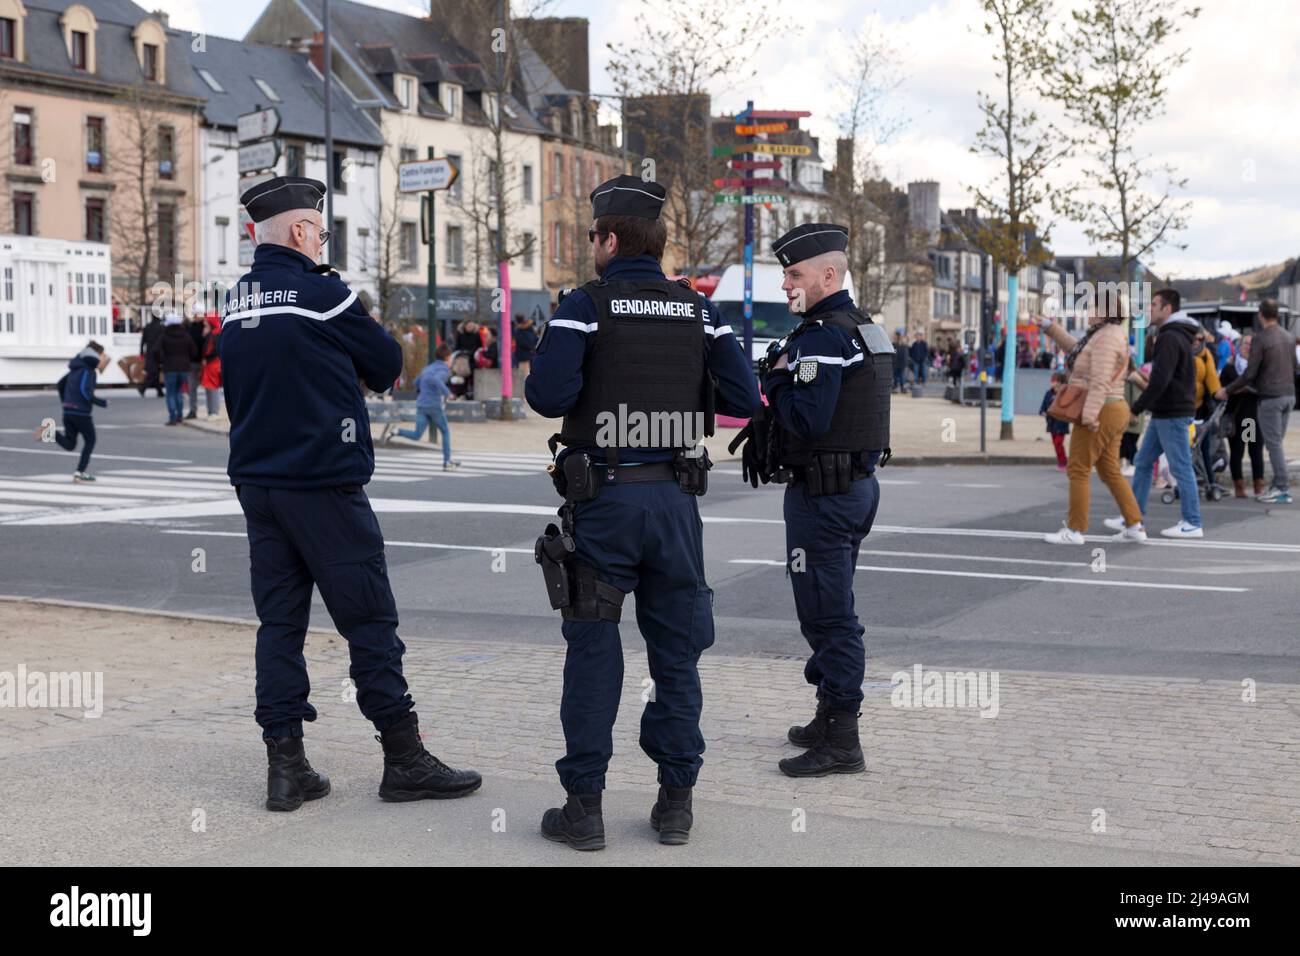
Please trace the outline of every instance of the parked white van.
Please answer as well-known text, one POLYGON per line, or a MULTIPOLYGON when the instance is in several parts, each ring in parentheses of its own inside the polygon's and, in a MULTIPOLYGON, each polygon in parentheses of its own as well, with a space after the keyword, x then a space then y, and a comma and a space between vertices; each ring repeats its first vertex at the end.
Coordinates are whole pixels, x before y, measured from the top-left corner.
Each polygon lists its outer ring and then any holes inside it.
MULTIPOLYGON (((757 263, 753 264, 753 336, 751 360, 756 362, 764 356, 771 341, 781 337, 794 329, 801 319, 789 311, 785 294, 782 290, 783 270, 777 263, 757 263)), ((744 329, 743 307, 744 295, 744 265, 740 263, 727 266, 711 298, 718 309, 724 324, 731 327, 738 340, 743 343, 744 329)), ((848 274, 845 281, 845 288, 853 296, 854 290, 852 275, 848 274)))

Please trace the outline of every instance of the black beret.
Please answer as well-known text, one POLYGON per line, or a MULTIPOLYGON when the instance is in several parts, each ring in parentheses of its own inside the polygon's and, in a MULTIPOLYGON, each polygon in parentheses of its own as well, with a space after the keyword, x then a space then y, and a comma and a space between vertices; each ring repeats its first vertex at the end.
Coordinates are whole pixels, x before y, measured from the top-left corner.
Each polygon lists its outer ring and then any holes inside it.
POLYGON ((843 226, 827 223, 805 223, 788 232, 773 242, 772 250, 783 267, 791 265, 827 252, 842 251, 846 250, 848 242, 848 229, 843 226))
POLYGON ((326 188, 323 182, 309 178, 280 176, 264 181, 250 188, 239 198, 254 223, 260 223, 284 211, 304 209, 323 210, 326 188))
POLYGON ((658 219, 666 194, 665 189, 657 183, 644 181, 638 177, 624 174, 600 184, 590 195, 593 209, 593 220, 606 216, 628 216, 653 220, 658 219))

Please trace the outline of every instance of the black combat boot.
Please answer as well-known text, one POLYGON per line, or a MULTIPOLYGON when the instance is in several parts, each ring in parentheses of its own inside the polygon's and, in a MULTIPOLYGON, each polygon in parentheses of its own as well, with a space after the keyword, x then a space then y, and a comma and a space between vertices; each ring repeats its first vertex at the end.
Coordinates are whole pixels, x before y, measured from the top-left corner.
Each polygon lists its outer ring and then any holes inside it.
POLYGON ((295 811, 305 802, 323 797, 330 793, 330 780, 313 770, 306 757, 301 737, 264 738, 268 755, 268 779, 266 808, 271 811, 295 811))
POLYGON ((826 732, 826 719, 829 708, 819 694, 815 716, 809 724, 802 726, 793 726, 789 728, 787 736, 790 743, 805 749, 812 748, 823 742, 826 732))
POLYGON ((384 801, 401 802, 423 799, 440 799, 461 797, 477 791, 481 784, 481 776, 476 772, 454 770, 429 753, 422 744, 416 714, 411 711, 398 723, 376 737, 381 743, 384 753, 384 770, 378 796, 384 801))
POLYGON ((865 762, 859 741, 857 712, 828 711, 826 736, 823 741, 797 757, 784 759, 779 762, 779 769, 790 777, 819 777, 834 773, 857 773, 865 770, 865 762))
POLYGON ((652 808, 650 818, 652 827, 660 834, 659 843, 669 845, 682 845, 688 843, 690 830, 693 821, 691 788, 668 788, 661 784, 656 804, 652 808))
POLYGON ((548 809, 543 816, 541 832, 548 840, 570 844, 574 849, 586 851, 604 849, 605 837, 601 805, 602 793, 597 793, 569 794, 564 807, 548 809))

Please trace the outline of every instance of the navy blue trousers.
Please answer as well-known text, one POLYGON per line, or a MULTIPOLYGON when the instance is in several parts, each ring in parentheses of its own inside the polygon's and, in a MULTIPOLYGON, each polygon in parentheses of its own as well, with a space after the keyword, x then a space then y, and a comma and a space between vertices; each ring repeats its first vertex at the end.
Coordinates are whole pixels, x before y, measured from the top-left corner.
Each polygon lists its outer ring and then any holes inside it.
POLYGON ((77 468, 77 472, 85 472, 96 442, 96 433, 92 416, 88 414, 64 413, 64 430, 55 432, 55 441, 64 449, 70 451, 75 449, 79 433, 84 441, 77 468))
POLYGON ((253 598, 260 622, 256 644, 256 719, 265 737, 302 736, 302 722, 315 720, 316 712, 308 701, 310 686, 303 651, 314 583, 338 631, 349 642, 350 672, 360 709, 381 733, 402 719, 413 706, 402 670, 403 644, 397 634, 398 614, 388 579, 381 530, 364 491, 357 486, 305 490, 269 488, 245 484, 236 489, 247 521, 253 598))
MULTIPOLYGON (((695 785, 705 747, 699 724, 703 700, 697 666, 701 653, 713 644, 712 592, 704 580, 702 526, 695 496, 683 493, 674 481, 602 486, 598 498, 575 506, 576 560, 596 569, 598 578, 636 596, 636 620, 647 647, 651 686, 641 693, 649 698, 641 715, 640 748, 659 766, 659 780, 668 787, 683 788, 695 785)), ((605 789, 605 773, 613 753, 612 733, 623 688, 624 667, 618 623, 565 621, 562 628, 567 645, 561 713, 567 751, 555 766, 568 793, 593 793, 605 789)))
POLYGON ((874 475, 853 481, 851 491, 841 495, 810 496, 805 482, 787 485, 784 501, 787 564, 800 628, 812 651, 805 668, 805 679, 818 689, 818 694, 833 710, 857 712, 861 703, 865 666, 864 630, 854 610, 853 578, 861 542, 871 529, 879 504, 879 483, 874 475))

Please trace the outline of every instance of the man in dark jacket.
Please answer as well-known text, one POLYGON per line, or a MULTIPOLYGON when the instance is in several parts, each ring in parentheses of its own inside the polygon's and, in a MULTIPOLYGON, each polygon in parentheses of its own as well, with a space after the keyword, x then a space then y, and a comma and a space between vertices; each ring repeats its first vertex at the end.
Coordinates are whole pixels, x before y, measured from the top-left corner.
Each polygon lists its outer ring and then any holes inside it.
POLYGON ((1251 387, 1257 394, 1257 414, 1261 436, 1268 453, 1273 472, 1273 487, 1256 497, 1266 503, 1291 503, 1287 463, 1283 443, 1290 412, 1295 402, 1296 350, 1296 337, 1279 325, 1278 303, 1274 300, 1266 298, 1260 302, 1258 315, 1260 330, 1255 336, 1245 371, 1229 386, 1218 391, 1215 396, 1222 401, 1251 387))
POLYGON ((192 363, 198 359, 199 353, 190 334, 186 329, 180 316, 170 312, 165 318, 158 348, 164 378, 169 418, 167 425, 179 424, 183 415, 184 401, 181 389, 189 374, 192 363))
POLYGON ((893 374, 892 389, 896 389, 900 392, 906 392, 906 370, 909 359, 908 349, 901 332, 896 332, 892 343, 894 347, 893 360, 893 374))
POLYGON ((156 389, 157 397, 163 397, 163 389, 160 376, 158 347, 163 330, 162 322, 157 315, 153 315, 141 332, 140 354, 145 357, 145 369, 143 382, 137 388, 142 397, 149 388, 156 389))
POLYGON ((387 573, 382 532, 363 488, 374 472, 374 453, 362 384, 377 392, 389 390, 402 370, 402 349, 331 268, 316 261, 329 235, 323 228, 324 183, 300 177, 276 177, 247 190, 240 199, 258 228, 252 268, 224 303, 220 344, 224 391, 231 425, 228 472, 246 518, 253 599, 260 622, 256 644, 256 711, 268 756, 267 810, 291 811, 330 792, 329 780, 312 770, 303 747, 303 723, 316 719, 303 652, 314 585, 349 648, 358 707, 379 733, 385 760, 378 796, 387 802, 456 797, 474 792, 482 783, 477 772, 452 770, 425 749, 402 667, 404 645, 397 633, 397 609, 387 573))
POLYGON ((203 366, 202 358, 206 339, 206 324, 205 317, 201 314, 192 317, 190 321, 186 323, 186 328, 196 347, 196 358, 191 363, 188 376, 189 408, 186 418, 194 420, 197 416, 197 404, 199 387, 203 366))
POLYGON ((915 332, 915 339, 910 347, 910 353, 916 383, 924 384, 926 380, 926 371, 930 355, 930 349, 921 332, 915 332))
POLYGON ((75 450, 78 434, 84 440, 77 468, 73 476, 74 483, 93 482, 95 478, 87 473, 88 462, 97 440, 92 415, 94 406, 107 407, 107 401, 95 396, 97 373, 107 366, 109 358, 100 344, 93 340, 68 363, 69 371, 57 385, 62 402, 64 419, 64 429, 47 436, 45 425, 37 429, 36 438, 40 441, 47 441, 51 438, 67 451, 75 450))
POLYGON ((1198 488, 1191 460, 1191 428, 1196 406, 1196 373, 1193 342, 1202 329, 1201 325, 1180 311, 1180 294, 1172 289, 1162 289, 1152 295, 1151 318, 1158 330, 1152 354, 1152 367, 1148 385, 1132 408, 1134 416, 1150 410, 1151 418, 1136 458, 1133 491, 1139 507, 1145 517, 1147 500, 1151 487, 1153 466, 1162 452, 1167 458, 1171 473, 1178 485, 1182 519, 1179 524, 1161 531, 1162 536, 1174 538, 1203 538, 1198 488))

